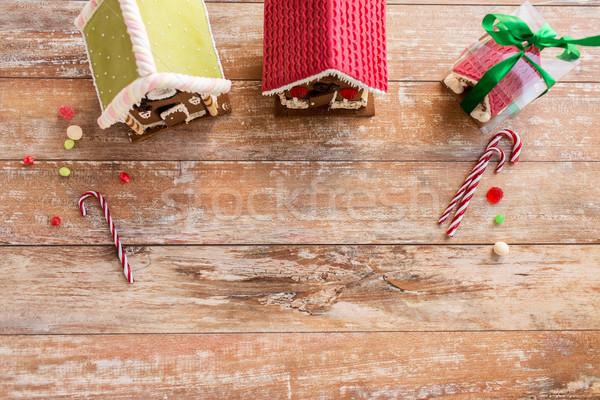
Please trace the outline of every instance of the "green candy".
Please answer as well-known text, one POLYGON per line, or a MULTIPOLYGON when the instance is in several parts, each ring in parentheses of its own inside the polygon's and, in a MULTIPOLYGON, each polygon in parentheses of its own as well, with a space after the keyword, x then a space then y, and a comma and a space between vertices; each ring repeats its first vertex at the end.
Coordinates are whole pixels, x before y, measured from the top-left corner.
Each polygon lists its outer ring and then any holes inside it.
POLYGON ((70 176, 71 172, 69 168, 65 167, 63 167, 59 169, 59 174, 64 177, 66 177, 70 176))
POLYGON ((505 222, 505 216, 501 214, 498 214, 494 219, 495 223, 497 224, 501 224, 505 222))
POLYGON ((71 139, 66 139, 64 143, 64 145, 65 149, 69 150, 73 148, 75 146, 75 142, 71 139))

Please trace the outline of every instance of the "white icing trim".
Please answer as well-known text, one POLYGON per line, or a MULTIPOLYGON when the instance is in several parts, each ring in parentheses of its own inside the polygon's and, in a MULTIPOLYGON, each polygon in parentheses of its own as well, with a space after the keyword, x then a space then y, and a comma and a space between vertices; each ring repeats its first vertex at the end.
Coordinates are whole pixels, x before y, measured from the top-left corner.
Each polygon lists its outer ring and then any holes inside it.
POLYGON ((155 89, 147 93, 146 98, 150 100, 162 100, 167 99, 176 95, 177 93, 178 92, 174 89, 168 88, 165 88, 161 89, 155 89))
POLYGON ((171 88, 186 92, 207 95, 217 96, 221 94, 229 92, 232 83, 227 79, 207 78, 193 76, 173 73, 155 73, 137 79, 129 85, 122 89, 106 108, 98 120, 99 126, 104 129, 112 125, 117 122, 124 122, 127 115, 132 107, 139 105, 141 101, 149 91, 159 88, 171 88))
POLYGON ((189 112, 187 108, 184 104, 180 103, 176 105, 161 113, 160 116, 162 120, 164 120, 170 115, 175 113, 180 112, 184 113, 186 116, 186 121, 189 116, 189 112))
MULTIPOLYGON (((346 98, 341 101, 333 100, 330 104, 330 109, 358 109, 364 107, 366 107, 368 99, 368 92, 364 90, 361 99, 352 101, 348 101, 346 98)), ((290 109, 309 109, 309 99, 301 99, 295 98, 291 99, 287 99, 283 93, 279 93, 278 95, 283 106, 284 106, 290 109)))
POLYGON ((281 93, 294 87, 300 85, 308 84, 314 80, 318 80, 328 76, 334 76, 343 82, 350 84, 363 90, 369 91, 378 94, 384 94, 385 92, 371 87, 363 83, 336 69, 328 69, 320 73, 294 82, 293 82, 281 87, 271 90, 262 92, 263 96, 268 96, 281 93))
POLYGON ((197 118, 204 116, 207 112, 206 110, 202 110, 195 113, 190 114, 188 118, 186 119, 186 123, 187 123, 197 118))

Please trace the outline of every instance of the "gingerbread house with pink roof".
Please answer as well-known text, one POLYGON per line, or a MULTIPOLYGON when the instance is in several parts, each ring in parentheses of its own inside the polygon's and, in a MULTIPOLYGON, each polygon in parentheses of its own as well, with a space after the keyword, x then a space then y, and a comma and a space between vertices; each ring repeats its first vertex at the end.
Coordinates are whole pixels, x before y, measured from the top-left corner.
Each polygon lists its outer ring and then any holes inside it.
POLYGON ((285 108, 298 110, 323 109, 330 111, 364 109, 372 100, 372 93, 386 93, 388 85, 387 74, 385 12, 387 0, 265 0, 264 37, 263 95, 276 95, 276 102, 285 108))

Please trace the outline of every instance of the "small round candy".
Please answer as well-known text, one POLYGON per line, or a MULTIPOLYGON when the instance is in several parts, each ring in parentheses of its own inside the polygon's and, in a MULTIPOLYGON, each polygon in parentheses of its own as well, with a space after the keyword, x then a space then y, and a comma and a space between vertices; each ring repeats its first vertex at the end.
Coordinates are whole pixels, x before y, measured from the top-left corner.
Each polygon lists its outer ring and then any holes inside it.
POLYGON ((73 118, 74 114, 74 111, 70 106, 66 105, 61 105, 58 111, 61 116, 67 119, 69 119, 73 118))
POLYGON ((501 224, 505 222, 505 216, 501 214, 498 214, 494 219, 495 223, 497 224, 501 224))
POLYGON ((121 172, 119 176, 120 180, 125 183, 128 183, 130 181, 130 177, 127 173, 123 172, 121 172))
POLYGON ((64 148, 68 150, 73 148, 75 146, 75 142, 71 139, 66 139, 64 143, 64 148))
POLYGON ((25 158, 24 156, 23 163, 26 165, 30 165, 34 163, 34 157, 32 156, 26 156, 25 158))
POLYGON ((59 174, 64 177, 66 177, 70 176, 71 172, 69 168, 65 167, 63 167, 59 169, 59 174))
POLYGON ((299 86, 297 86, 290 89, 290 94, 295 98, 303 98, 308 92, 308 91, 305 87, 299 86))
POLYGON ((61 223, 61 219, 58 217, 53 217, 50 222, 52 226, 59 226, 61 223))
POLYGON ((493 249, 496 254, 501 256, 505 255, 509 253, 509 247, 507 243, 503 242, 497 242, 496 244, 495 242, 493 249))
POLYGON ((82 128, 77 125, 72 125, 67 128, 67 135, 69 139, 73 140, 77 140, 81 139, 82 135, 83 135, 82 128))
POLYGON ((501 188, 497 187, 493 187, 491 188, 490 188, 487 194, 487 197, 490 202, 495 204, 499 202, 503 198, 504 194, 501 188))

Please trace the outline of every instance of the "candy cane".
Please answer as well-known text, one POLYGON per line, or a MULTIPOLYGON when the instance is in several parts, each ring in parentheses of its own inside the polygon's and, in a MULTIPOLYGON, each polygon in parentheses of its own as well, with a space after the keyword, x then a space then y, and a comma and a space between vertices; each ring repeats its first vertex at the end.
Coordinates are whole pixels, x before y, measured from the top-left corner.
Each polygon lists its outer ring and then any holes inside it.
POLYGON ((84 202, 87 198, 93 196, 98 199, 102 208, 110 230, 114 240, 114 243, 117 249, 119 258, 122 264, 124 273, 129 283, 133 283, 134 279, 132 273, 131 268, 128 262, 126 253, 120 240, 115 227, 106 201, 102 195, 95 191, 88 191, 80 196, 78 203, 82 216, 86 216, 87 214, 84 202))
POLYGON ((522 145, 521 140, 518 134, 511 130, 503 129, 494 135, 487 147, 488 149, 492 147, 496 147, 497 143, 503 138, 501 137, 507 137, 513 140, 513 147, 510 161, 513 163, 518 163, 522 145))
POLYGON ((485 153, 480 158, 477 165, 473 169, 470 175, 466 178, 464 183, 461 187, 444 212, 444 213, 437 223, 443 223, 448 217, 467 189, 475 177, 483 173, 489 162, 493 154, 496 153, 500 155, 500 159, 495 171, 496 173, 501 171, 505 163, 505 157, 504 152, 497 153, 497 147, 487 148, 485 153))
MULTIPOLYGON (((451 237, 454 235, 461 221, 472 198, 484 172, 491 158, 491 156, 484 164, 477 174, 474 176, 467 189, 447 232, 447 235, 451 237)), ((495 152, 500 155, 501 164, 505 158, 504 153, 502 150, 496 147, 493 147, 487 150, 490 151, 495 152)), ((495 171, 498 172, 498 169, 495 171)))
MULTIPOLYGON (((497 143, 504 137, 510 137, 513 141, 513 148, 511 156, 511 163, 518 163, 522 145, 519 135, 511 130, 504 129, 494 135, 486 148, 486 151, 493 147, 496 147, 497 143)), ((486 154, 484 153, 470 175, 466 179, 464 183, 453 198, 441 217, 438 221, 438 223, 444 223, 456 205, 460 200, 462 198, 465 191, 471 182, 477 171, 485 161, 484 158, 486 154)), ((500 172, 504 165, 504 156, 496 168, 496 172, 500 172)), ((491 159, 491 154, 489 156, 491 159)))

